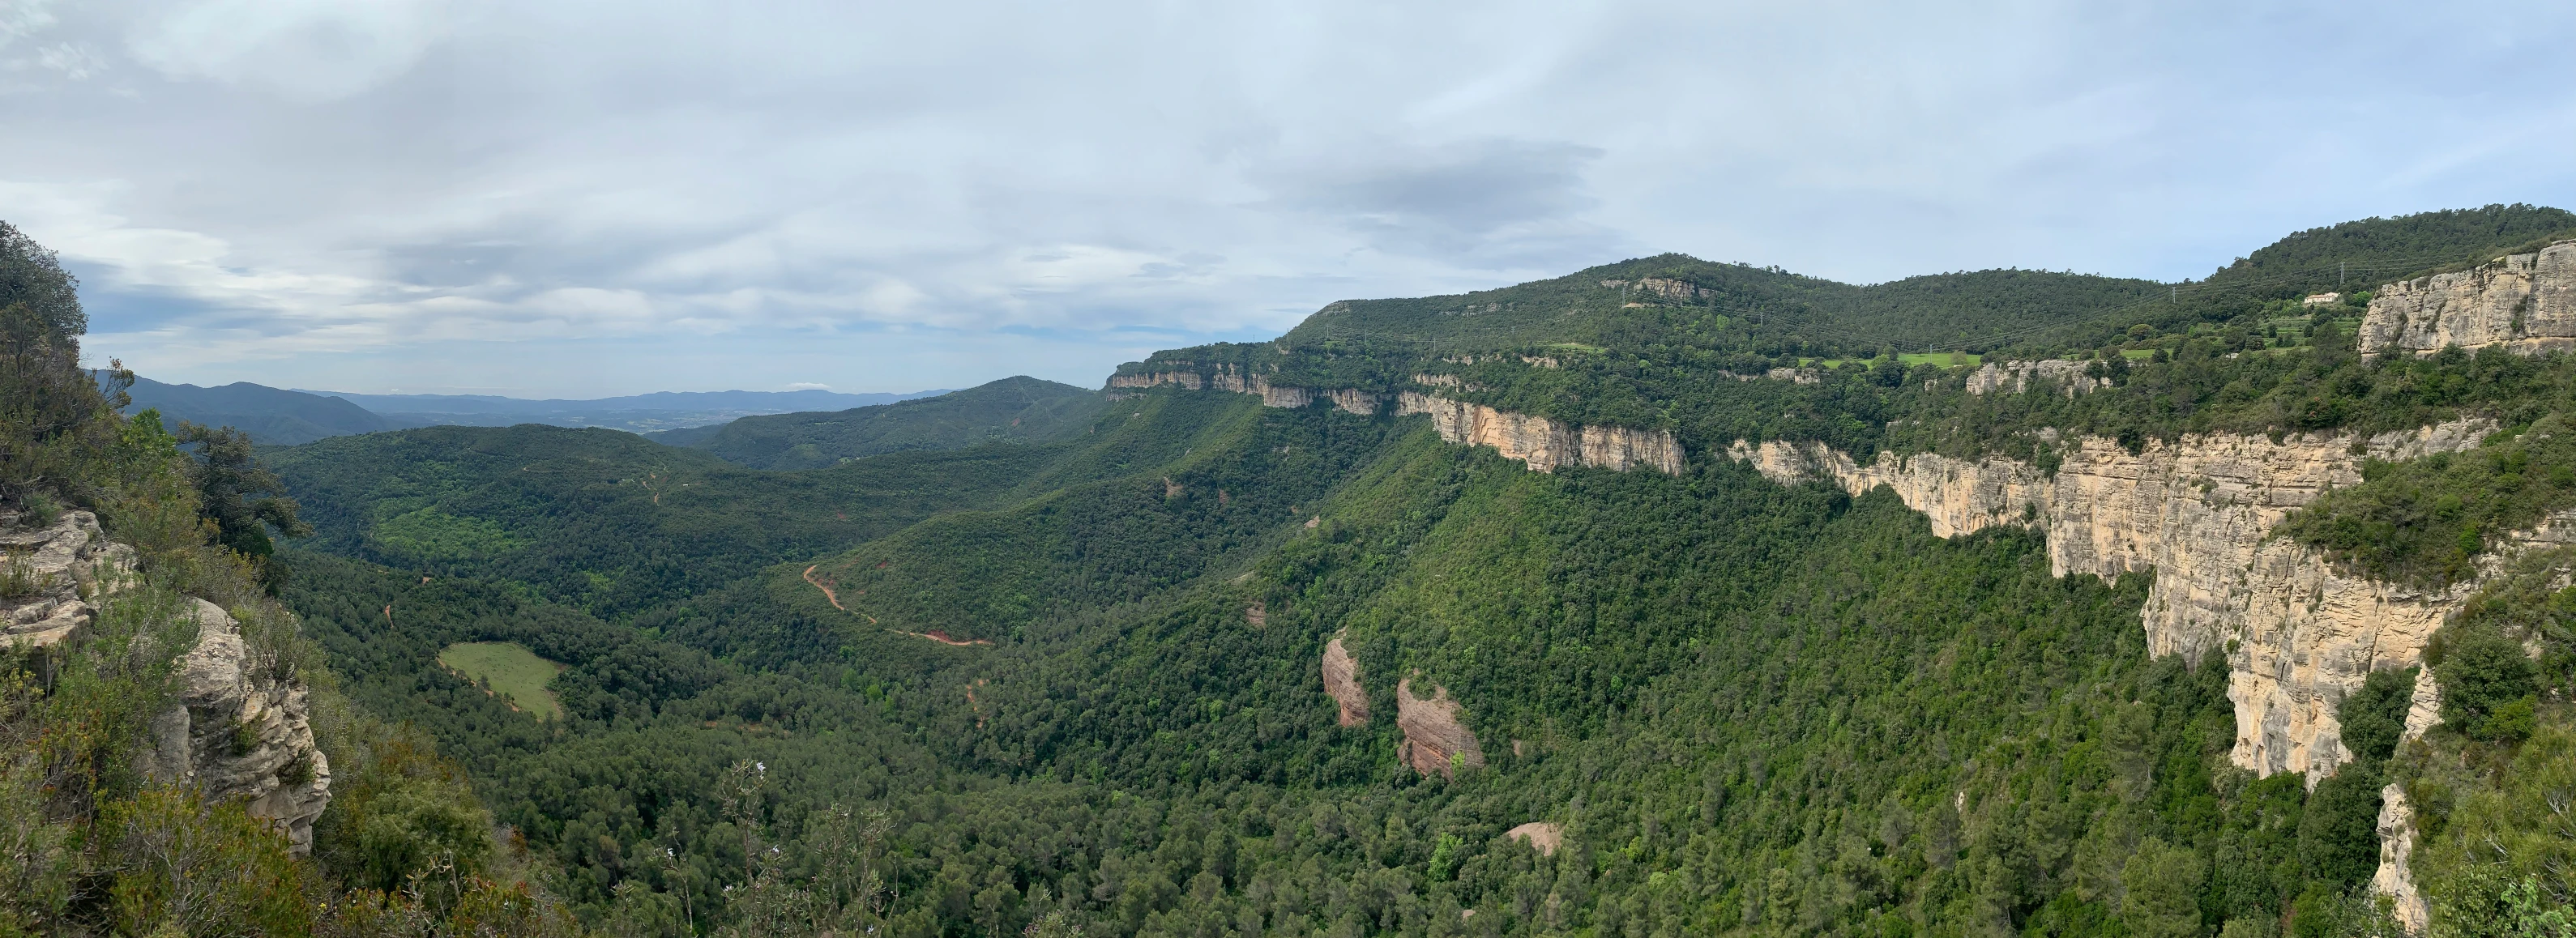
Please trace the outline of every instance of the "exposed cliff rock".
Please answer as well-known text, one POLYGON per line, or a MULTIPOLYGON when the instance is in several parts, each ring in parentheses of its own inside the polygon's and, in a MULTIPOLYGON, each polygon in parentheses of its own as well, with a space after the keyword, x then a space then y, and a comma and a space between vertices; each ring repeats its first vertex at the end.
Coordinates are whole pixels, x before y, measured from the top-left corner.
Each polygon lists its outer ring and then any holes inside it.
POLYGON ((2380 861, 2370 885, 2374 892, 2392 898, 2394 916, 2410 934, 2424 934, 2429 918, 2428 903, 2412 879, 2410 863, 2413 846, 2413 811, 2401 785, 2391 783, 2382 790, 2383 807, 2377 821, 2377 832, 2381 840, 2380 861))
POLYGON ((0 586, 0 638, 19 648, 38 649, 38 666, 47 680, 59 660, 59 650, 82 637, 99 613, 91 598, 122 585, 134 569, 136 556, 132 547, 107 541, 93 512, 65 511, 51 525, 21 528, 18 514, 0 515, 0 586))
POLYGON ((1867 467, 1819 446, 1737 443, 1729 452, 1783 482, 1826 477, 1857 493, 1882 484, 1929 517, 1934 533, 1949 537, 2004 523, 2042 526, 2054 572, 2115 577, 2125 572, 2159 571, 2141 615, 2152 652, 2196 656, 2235 641, 2230 690, 2239 728, 2232 761, 2261 773, 2316 770, 2320 776, 2345 760, 2334 709, 2372 670, 2417 664, 2423 644, 2473 587, 2423 593, 2336 572, 2323 557, 2292 541, 2265 537, 2279 520, 2332 485, 2357 485, 2363 458, 2399 459, 2474 446, 2488 425, 2464 421, 2358 441, 2338 436, 2187 438, 2176 445, 2150 444, 2137 455, 2102 437, 2061 441, 2064 462, 2055 476, 2010 459, 1958 460, 1933 454, 1885 455, 1867 467))
POLYGON ((1622 471, 1643 465, 1677 476, 1683 469, 1681 446, 1669 431, 1650 431, 1628 428, 1572 425, 1544 417, 1511 413, 1480 405, 1406 391, 1398 400, 1399 414, 1428 414, 1442 438, 1456 444, 1492 446, 1503 456, 1525 462, 1532 469, 1546 473, 1563 466, 1587 466, 1622 471))
POLYGON ((195 785, 211 797, 244 799, 253 815, 274 823, 288 835, 295 853, 310 851, 313 824, 329 803, 330 766, 312 736, 308 693, 300 682, 282 677, 244 641, 237 622, 221 608, 200 598, 189 601, 200 633, 196 646, 181 660, 179 704, 152 721, 152 749, 143 757, 145 773, 159 782, 195 785))
POLYGON ((2471 350, 2497 345, 2522 354, 2576 348, 2576 241, 2562 241, 2534 253, 2507 256, 2472 270, 2431 276, 2386 285, 2372 297, 2359 329, 2358 346, 2365 355, 2391 351, 2427 354, 2452 344, 2471 350))
POLYGON ((2060 388, 2067 397, 2108 386, 2108 380, 2089 374, 2092 362, 2045 360, 1986 363, 1968 377, 1965 388, 1969 393, 1981 395, 2000 390, 2016 393, 2026 392, 2034 381, 2060 388))
POLYGON ((1485 760, 1475 736, 1461 721, 1462 707, 1448 697, 1446 688, 1435 686, 1429 699, 1415 697, 1408 678, 1400 681, 1397 691, 1398 711, 1397 723, 1405 738, 1399 749, 1399 760, 1425 775, 1436 773, 1452 779, 1457 769, 1483 767, 1485 760))
MULTIPOLYGON (((1683 470, 1682 448, 1672 432, 1601 426, 1582 426, 1409 391, 1394 396, 1398 414, 1429 414, 1442 437, 1453 444, 1490 446, 1542 473, 1564 466, 1587 466, 1621 471, 1645 465, 1676 476, 1683 470)), ((1388 395, 1354 389, 1322 390, 1272 385, 1264 375, 1241 373, 1228 365, 1209 375, 1184 370, 1112 376, 1109 388, 1147 388, 1167 384, 1193 390, 1210 389, 1257 395, 1270 407, 1298 408, 1322 398, 1342 411, 1371 417, 1387 406, 1388 395)), ((1457 386, 1455 375, 1416 375, 1419 384, 1457 386)), ((1554 367, 1553 359, 1524 359, 1543 367, 1554 367)))
MULTIPOLYGON (((191 598, 185 612, 197 622, 198 641, 179 661, 179 702, 151 722, 151 748, 139 756, 145 774, 157 781, 196 785, 212 798, 243 798, 254 815, 279 824, 299 853, 310 849, 311 826, 329 800, 329 766, 312 737, 308 696, 300 682, 277 675, 245 641, 232 617, 210 602, 191 598)), ((133 547, 106 540, 94 513, 67 510, 52 525, 21 529, 15 516, 0 515, 0 544, 24 589, 0 598, 0 615, 9 643, 46 650, 40 664, 49 672, 61 662, 60 654, 85 638, 99 616, 98 600, 130 585, 137 557, 133 547)))
POLYGON ((1622 289, 1675 300, 1686 301, 1715 296, 1715 291, 1682 280, 1660 277, 1647 277, 1638 280, 1606 279, 1599 282, 1604 288, 1622 289))
POLYGON ((1321 670, 1325 690, 1338 704, 1338 724, 1345 727, 1365 725, 1370 719, 1369 704, 1365 690, 1359 681, 1357 664, 1344 646, 1343 638, 1337 635, 1327 643, 1322 659, 1321 670))
MULTIPOLYGON (((2197 437, 2132 453, 2100 437, 2066 442, 2064 463, 2054 477, 2012 459, 1965 461, 1931 454, 1883 455, 1867 468, 1821 446, 1735 443, 1729 453, 1783 484, 1825 477, 1856 493, 1884 484, 1929 517, 1934 532, 1949 537, 2003 522, 2043 525, 2054 573, 2116 574, 2153 568, 2159 572, 2141 614, 2153 653, 2202 654, 2234 639, 2229 690, 2237 727, 2231 761, 2260 774, 2299 770, 2319 779, 2351 757, 2341 746, 2337 707, 2373 670, 2419 665, 2428 639, 2481 584, 2524 549, 2576 543, 2576 521, 2561 515, 2511 537, 2483 563, 2481 577, 2438 591, 2417 591, 2338 572, 2322 556, 2288 539, 2267 537, 2273 525, 2332 486, 2357 484, 2363 458, 2399 459, 2472 447, 2491 426, 2461 421, 2358 441, 2348 437, 2197 437)), ((2406 865, 2413 847, 2412 812, 2400 789, 2389 787, 2380 819, 2381 858, 2372 889, 2393 899, 2400 920, 2421 934, 2428 911, 2406 865)), ((2439 720, 2439 690, 2428 672, 2417 679, 2403 733, 2417 738, 2439 720)))
POLYGON ((1109 388, 1148 388, 1165 384, 1170 384, 1193 390, 1205 388, 1205 380, 1199 373, 1184 371, 1171 371, 1129 375, 1113 375, 1108 382, 1109 388))
POLYGON ((1562 843, 1564 825, 1552 822, 1529 822, 1511 828, 1505 835, 1507 839, 1525 840, 1542 855, 1551 855, 1562 843))

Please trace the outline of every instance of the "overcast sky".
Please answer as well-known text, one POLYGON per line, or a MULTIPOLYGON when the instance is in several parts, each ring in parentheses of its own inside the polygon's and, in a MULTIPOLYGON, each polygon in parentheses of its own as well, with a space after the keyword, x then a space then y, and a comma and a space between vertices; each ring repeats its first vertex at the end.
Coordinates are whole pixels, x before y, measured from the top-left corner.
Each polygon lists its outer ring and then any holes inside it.
POLYGON ((2170 279, 2198 276, 2289 231, 2354 218, 2508 201, 2576 207, 2576 4, 2555 0, 2480 3, 1392 3, 686 3, 0 0, 0 216, 57 249, 84 281, 93 360, 116 356, 158 380, 347 390, 585 397, 662 390, 961 387, 1020 372, 1096 387, 1112 366, 1158 348, 1272 336, 1332 299, 1432 294, 1503 285, 1667 250, 1866 283, 1932 271, 2018 266, 2170 279))

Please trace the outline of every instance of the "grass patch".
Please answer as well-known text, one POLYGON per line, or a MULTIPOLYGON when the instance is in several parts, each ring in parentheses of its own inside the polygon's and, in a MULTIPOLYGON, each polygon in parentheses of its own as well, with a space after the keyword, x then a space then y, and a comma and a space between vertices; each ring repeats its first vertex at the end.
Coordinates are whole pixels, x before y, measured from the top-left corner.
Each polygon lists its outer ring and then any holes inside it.
POLYGON ((1899 353, 1898 358, 1901 363, 1909 367, 1928 363, 1942 368, 1963 367, 1972 367, 1982 364, 1981 355, 1952 352, 1937 352, 1935 353, 1899 353))
POLYGON ((442 665, 483 686, 515 707, 542 720, 553 720, 560 716, 561 709, 556 697, 545 687, 564 666, 538 656, 517 643, 478 642, 452 645, 440 652, 438 659, 442 665))

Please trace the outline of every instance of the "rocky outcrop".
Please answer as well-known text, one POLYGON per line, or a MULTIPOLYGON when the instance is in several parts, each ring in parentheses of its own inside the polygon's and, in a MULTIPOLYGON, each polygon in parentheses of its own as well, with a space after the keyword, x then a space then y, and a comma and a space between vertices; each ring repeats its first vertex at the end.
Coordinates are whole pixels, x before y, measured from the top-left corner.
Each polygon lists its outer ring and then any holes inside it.
MULTIPOLYGON (((2058 442, 2065 461, 2054 476, 2010 459, 1960 460, 1931 454, 1883 455, 1866 468, 1823 446, 1737 442, 1729 452, 1778 482, 1829 479, 1856 493, 1884 484, 1929 518, 1934 532, 1947 537, 2005 522, 2043 527, 2054 572, 2105 576, 2153 568, 2159 572, 2140 615, 2153 652, 2196 655, 2230 647, 2230 694, 2237 732, 2230 761, 2261 774, 2306 771, 2313 783, 2351 757, 2341 746, 2337 706, 2374 670, 2419 665, 2426 642, 2481 583, 2525 549, 2576 543, 2576 519, 2559 515, 2512 537, 2483 564, 2481 577, 2439 591, 2416 591, 2339 572, 2316 552, 2285 538, 2268 538, 2272 525, 2331 486, 2357 484, 2363 458, 2400 459, 2473 447, 2490 426, 2461 422, 2359 440, 2340 436, 2188 438, 2173 446, 2153 442, 2136 455, 2099 437, 2058 442)), ((2401 789, 2384 790, 2381 858, 2372 889, 2393 899, 2399 920, 2420 935, 2427 918, 2426 902, 2411 879, 2412 813, 2401 789)), ((2417 738, 2439 721, 2439 689, 2428 673, 2419 673, 2403 732, 2417 738)))
POLYGON ((116 589, 128 580, 135 566, 136 554, 132 547, 107 541, 93 512, 64 511, 49 525, 22 527, 18 513, 0 515, 0 564, 0 639, 20 649, 35 649, 39 678, 49 681, 60 660, 60 651, 83 636, 99 613, 93 598, 116 589))
POLYGON ((1682 280, 1660 277, 1646 277, 1638 280, 1606 279, 1599 282, 1604 288, 1621 289, 1674 300, 1687 301, 1716 296, 1715 291, 1682 280))
POLYGON ((2055 476, 2010 459, 1960 460, 1934 454, 1884 455, 1866 467, 1820 446, 1736 443, 1729 452, 1777 481, 1828 478, 1856 494, 1883 484, 1929 518, 1934 533, 1950 537, 1997 524, 2031 524, 2046 531, 2052 570, 2113 578, 2125 572, 2158 571, 2141 615, 2152 652, 2193 656, 2224 649, 2232 639, 2230 694, 2239 729, 2231 760, 2256 772, 2312 771, 2320 777, 2345 760, 2335 708, 2372 670, 2419 664, 2422 646, 2472 587, 2425 593, 2337 572, 2323 557, 2295 542, 2265 537, 2281 519, 2334 485, 2357 485, 2363 458, 2397 459, 2473 446, 2488 426, 2465 421, 2363 440, 2321 434, 2295 437, 2213 436, 2150 444, 2136 455, 2102 437, 2056 441, 2064 462, 2055 476))
POLYGON ((1513 827, 1504 834, 1507 839, 1524 840, 1544 856, 1550 856, 1561 846, 1563 838, 1563 825, 1553 822, 1529 822, 1513 827))
POLYGON ((1428 414, 1442 438, 1454 444, 1492 446, 1503 456, 1524 462, 1533 470, 1549 473, 1562 466, 1587 466, 1621 471, 1644 465, 1677 476, 1683 469, 1681 447, 1670 431, 1650 431, 1627 428, 1572 425, 1544 417, 1511 413, 1486 406, 1406 391, 1398 400, 1399 414, 1428 414))
MULTIPOLYGON (((244 799, 252 814, 279 825, 299 853, 310 850, 311 826, 329 801, 329 765, 312 736, 308 693, 301 683, 282 675, 246 642, 235 619, 211 602, 190 598, 183 610, 197 625, 197 640, 178 663, 179 701, 152 721, 150 747, 138 759, 145 774, 157 782, 196 786, 210 797, 244 799)), ((10 554, 4 575, 16 586, 0 593, 0 621, 5 621, 9 643, 43 650, 38 662, 48 678, 67 652, 85 638, 100 614, 99 602, 131 585, 137 557, 133 547, 107 540, 94 513, 68 510, 50 525, 22 528, 16 515, 0 515, 0 549, 10 554)))
POLYGON ((2393 783, 2382 789, 2383 807, 2377 821, 2377 832, 2381 841, 2380 861, 2371 882, 2372 892, 2391 897, 2395 919, 2411 934, 2424 934, 2429 918, 2428 903, 2412 879, 2410 862, 2413 848, 2413 811, 2402 786, 2393 783))
POLYGON ((1981 395, 1998 391, 2022 394, 2035 382, 2060 389, 2061 393, 2070 396, 2107 386, 2109 380, 2091 375, 2091 361, 2045 360, 1986 363, 1968 377, 1965 388, 1969 393, 1981 395))
POLYGON ((2472 270, 2424 277, 2386 285, 2371 298, 2359 329, 2358 346, 2366 356, 2387 352, 2428 354, 2454 344, 2470 351, 2495 346, 2524 354, 2576 348, 2576 241, 2561 241, 2534 253, 2506 256, 2472 270))
POLYGON ((276 669, 244 641, 238 623, 220 607, 199 598, 188 601, 200 635, 195 646, 180 662, 180 701, 151 722, 152 748, 143 758, 145 773, 158 782, 196 786, 212 798, 238 798, 247 802, 251 814, 276 824, 289 838, 294 853, 310 852, 313 824, 330 801, 330 766, 312 737, 310 701, 302 684, 273 673, 276 669))
MULTIPOLYGON (((1558 467, 1581 466, 1623 471, 1643 466, 1678 476, 1684 465, 1680 443, 1671 432, 1618 427, 1573 425, 1549 418, 1512 413, 1408 390, 1394 397, 1398 415, 1428 414, 1442 437, 1453 444, 1491 446, 1506 457, 1521 461, 1538 472, 1552 472, 1558 467)), ((1168 371, 1112 376, 1111 389, 1142 389, 1167 384, 1194 390, 1209 389, 1258 395, 1268 407, 1299 408, 1321 399, 1346 412, 1361 416, 1374 416, 1388 404, 1388 395, 1352 389, 1318 391, 1271 384, 1264 375, 1244 373, 1226 364, 1209 376, 1189 371, 1168 371)), ((1416 375, 1417 384, 1457 386, 1455 375, 1416 375)), ((1528 359, 1552 368, 1553 360, 1528 359)))
POLYGON ((1397 690, 1398 713, 1397 724, 1405 737, 1398 750, 1399 760, 1425 775, 1436 773, 1453 780, 1457 770, 1485 766, 1485 758, 1473 733, 1463 725, 1461 705, 1449 698, 1445 688, 1435 686, 1429 699, 1415 697, 1408 678, 1400 681, 1397 690))
POLYGON ((1348 727, 1366 725, 1370 718, 1370 710, 1366 692, 1359 680, 1357 663, 1348 652, 1341 636, 1337 635, 1327 643, 1322 659, 1321 670, 1325 691, 1338 704, 1338 725, 1348 727))
POLYGON ((1113 375, 1108 382, 1109 388, 1148 388, 1165 384, 1170 384, 1193 390, 1202 389, 1205 385, 1204 377, 1195 372, 1183 371, 1170 371, 1125 375, 1113 375))
POLYGON ((1341 389, 1328 392, 1323 396, 1337 408, 1349 413, 1361 416, 1372 416, 1376 414, 1385 399, 1385 395, 1351 389, 1341 389))

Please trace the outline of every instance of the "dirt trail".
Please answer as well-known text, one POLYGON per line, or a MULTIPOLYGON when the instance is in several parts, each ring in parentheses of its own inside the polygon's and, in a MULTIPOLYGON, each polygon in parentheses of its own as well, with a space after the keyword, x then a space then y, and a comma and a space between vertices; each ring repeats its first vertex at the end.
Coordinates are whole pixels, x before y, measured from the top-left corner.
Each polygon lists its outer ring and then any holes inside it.
POLYGON ((888 627, 887 631, 891 633, 926 639, 952 646, 964 647, 969 646, 993 646, 993 642, 983 639, 958 640, 951 637, 941 630, 934 630, 927 632, 912 632, 888 627))
MULTIPOLYGON (((834 586, 826 580, 816 576, 820 564, 809 566, 802 575, 807 582, 823 593, 835 609, 859 615, 869 620, 872 625, 881 625, 881 621, 874 616, 848 609, 838 599, 834 586)), ((983 646, 993 646, 993 642, 983 639, 955 639, 942 630, 933 630, 926 632, 912 632, 888 627, 887 631, 896 634, 925 639, 956 647, 983 646)))
POLYGON ((808 567, 803 573, 803 578, 823 593, 834 608, 843 611, 850 611, 840 603, 833 588, 815 576, 815 571, 819 568, 819 564, 808 567))

